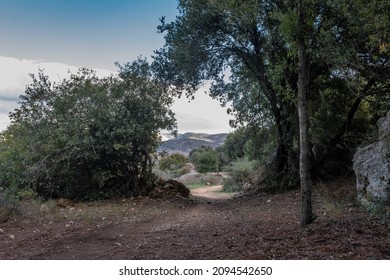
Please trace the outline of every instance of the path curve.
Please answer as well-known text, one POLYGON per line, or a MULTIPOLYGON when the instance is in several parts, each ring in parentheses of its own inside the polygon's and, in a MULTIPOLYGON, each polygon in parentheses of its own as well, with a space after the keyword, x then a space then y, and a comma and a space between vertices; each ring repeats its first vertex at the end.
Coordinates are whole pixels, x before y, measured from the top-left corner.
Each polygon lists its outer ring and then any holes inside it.
POLYGON ((236 193, 230 193, 222 192, 223 186, 221 185, 217 185, 215 186, 209 186, 198 188, 191 190, 191 194, 196 197, 197 197, 210 200, 228 200, 233 198, 236 193))

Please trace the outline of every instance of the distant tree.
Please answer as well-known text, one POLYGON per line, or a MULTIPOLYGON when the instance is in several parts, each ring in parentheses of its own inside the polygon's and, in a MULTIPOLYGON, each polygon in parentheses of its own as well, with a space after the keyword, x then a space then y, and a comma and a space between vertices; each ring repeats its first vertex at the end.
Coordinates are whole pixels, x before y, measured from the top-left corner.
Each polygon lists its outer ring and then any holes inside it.
POLYGON ((182 154, 176 153, 175 153, 162 158, 159 162, 159 168, 164 171, 167 170, 172 171, 180 169, 184 167, 188 161, 188 158, 182 154))
POLYGON ((220 162, 218 153, 212 148, 210 147, 202 146, 191 151, 189 156, 190 162, 192 162, 195 166, 196 170, 201 173, 218 172, 219 172, 220 168, 220 162))
MULTIPOLYGON (((171 130, 175 128, 175 118, 169 107, 173 102, 164 87, 155 81, 147 61, 140 59, 134 62, 119 66, 119 73, 117 77, 98 78, 93 71, 84 69, 59 83, 53 83, 41 71, 38 76, 31 75, 33 82, 21 97, 20 107, 10 114, 12 125, 1 141, 0 146, 11 145, 12 149, 0 149, 1 182, 5 177, 3 170, 7 167, 3 160, 12 158, 20 176, 17 182, 8 180, 9 184, 33 189, 43 196, 58 196, 76 198, 115 195, 138 195, 147 192, 153 178, 152 173, 153 155, 160 142, 158 131, 165 129, 171 130), (11 151, 15 151, 16 155, 11 154, 7 155, 11 151), (17 151, 21 151, 22 156, 18 155, 17 151)), ((7 177, 12 176, 7 172, 7 177)))
POLYGON ((223 163, 227 164, 238 159, 246 158, 249 160, 255 160, 262 164, 268 163, 272 156, 277 145, 275 131, 272 131, 272 128, 264 128, 260 129, 257 127, 244 126, 237 129, 228 135, 223 145, 216 149, 223 154, 225 159, 223 163))

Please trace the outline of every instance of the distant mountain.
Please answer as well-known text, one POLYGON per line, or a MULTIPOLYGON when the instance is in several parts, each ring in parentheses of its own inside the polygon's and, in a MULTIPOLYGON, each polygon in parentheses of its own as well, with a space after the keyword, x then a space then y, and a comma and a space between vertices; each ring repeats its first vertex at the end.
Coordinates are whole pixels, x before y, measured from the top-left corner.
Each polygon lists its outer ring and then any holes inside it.
POLYGON ((185 155, 189 154, 192 149, 198 148, 202 146, 206 146, 214 148, 222 146, 225 141, 228 134, 226 133, 216 134, 196 133, 188 132, 190 133, 178 134, 177 138, 170 139, 163 141, 158 150, 161 151, 166 151, 171 154, 174 153, 181 153, 185 155))

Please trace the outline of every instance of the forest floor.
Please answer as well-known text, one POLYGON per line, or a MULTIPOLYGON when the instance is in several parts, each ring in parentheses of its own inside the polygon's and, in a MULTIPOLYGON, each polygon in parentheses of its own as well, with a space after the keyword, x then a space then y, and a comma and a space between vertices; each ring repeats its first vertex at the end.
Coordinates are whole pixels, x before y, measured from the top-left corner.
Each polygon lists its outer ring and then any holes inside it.
POLYGON ((25 205, 20 214, 0 224, 0 259, 172 259, 390 259, 390 228, 380 219, 370 215, 355 203, 354 181, 344 180, 335 183, 317 184, 314 188, 314 208, 317 218, 314 223, 304 228, 300 227, 300 190, 277 194, 260 194, 232 199, 232 195, 218 192, 220 187, 209 187, 193 190, 190 198, 154 199, 146 197, 103 202, 82 203, 62 208, 48 204, 48 212, 41 213, 39 205, 25 205))

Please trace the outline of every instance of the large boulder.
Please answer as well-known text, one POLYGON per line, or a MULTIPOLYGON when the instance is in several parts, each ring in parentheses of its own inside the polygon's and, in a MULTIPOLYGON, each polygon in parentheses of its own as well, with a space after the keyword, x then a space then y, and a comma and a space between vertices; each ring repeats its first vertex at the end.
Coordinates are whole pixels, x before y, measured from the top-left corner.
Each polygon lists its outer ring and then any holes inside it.
POLYGON ((378 140, 368 145, 358 149, 354 157, 354 165, 353 167, 356 175, 357 183, 358 199, 362 204, 367 205, 373 203, 390 203, 390 110, 386 116, 378 120, 379 134, 378 140))
POLYGON ((160 179, 155 184, 155 186, 149 195, 150 197, 159 198, 179 197, 183 197, 188 198, 190 194, 190 190, 182 183, 175 180, 169 180, 165 181, 160 179))

